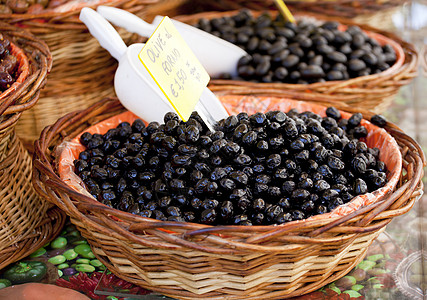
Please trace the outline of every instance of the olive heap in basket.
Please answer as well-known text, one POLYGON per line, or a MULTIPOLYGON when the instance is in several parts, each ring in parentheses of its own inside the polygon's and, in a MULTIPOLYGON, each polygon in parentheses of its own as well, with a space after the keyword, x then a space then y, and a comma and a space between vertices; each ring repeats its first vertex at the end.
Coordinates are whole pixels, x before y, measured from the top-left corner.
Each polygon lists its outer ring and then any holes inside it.
MULTIPOLYGON (((180 121, 175 113, 169 112, 164 117, 164 125, 153 121, 146 126, 139 118, 132 123, 123 122, 103 135, 84 132, 79 139, 86 148, 74 162, 75 171, 83 180, 89 192, 101 202, 116 209, 160 220, 193 222, 217 225, 256 225, 279 224, 329 212, 338 206, 348 202, 357 195, 373 191, 385 185, 387 168, 384 163, 379 161, 379 148, 370 148, 362 141, 368 130, 360 124, 362 117, 361 113, 355 113, 348 119, 342 118, 337 108, 329 107, 324 118, 310 111, 299 113, 294 109, 288 112, 274 111, 249 115, 243 112, 218 121, 215 132, 210 132, 196 112, 187 122, 180 121)), ((377 115, 371 121, 384 127, 385 119, 377 115)))
POLYGON ((0 33, 0 92, 4 91, 11 87, 11 85, 15 82, 17 75, 16 73, 18 64, 17 59, 11 52, 11 48, 10 41, 0 33))
MULTIPOLYGON (((201 18, 196 26, 201 29, 226 40, 243 48, 249 55, 242 57, 238 63, 238 79, 268 83, 275 82, 303 84, 336 80, 343 80, 383 72, 396 62, 396 53, 391 45, 380 45, 375 39, 370 37, 357 26, 350 26, 345 31, 339 29, 339 22, 326 22, 320 25, 314 23, 314 21, 303 19, 295 23, 285 22, 280 14, 274 20, 268 12, 256 18, 247 10, 243 10, 234 16, 217 18, 209 20, 201 18)), ((221 74, 222 79, 230 79, 230 74, 221 74)))
POLYGON ((34 14, 41 13, 44 9, 54 8, 66 3, 68 0, 1 0, 0 5, 0 14, 4 14, 19 13, 17 14, 26 13, 34 14))

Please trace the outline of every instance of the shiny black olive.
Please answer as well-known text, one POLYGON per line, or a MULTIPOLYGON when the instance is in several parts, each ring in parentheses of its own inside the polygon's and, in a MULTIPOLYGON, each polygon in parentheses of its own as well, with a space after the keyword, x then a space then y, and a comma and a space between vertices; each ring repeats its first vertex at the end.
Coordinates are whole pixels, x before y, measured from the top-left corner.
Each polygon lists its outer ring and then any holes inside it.
POLYGON ((363 116, 362 115, 361 113, 356 113, 352 115, 348 120, 348 125, 352 127, 355 127, 359 125, 361 121, 363 116))
POLYGON ((274 221, 278 223, 279 224, 281 224, 292 221, 293 219, 291 215, 291 213, 287 212, 281 212, 280 214, 275 217, 274 221))
POLYGON ((384 116, 380 115, 373 115, 370 120, 373 124, 380 127, 384 127, 387 123, 387 122, 384 116))
POLYGON ((294 190, 293 190, 291 195, 291 199, 299 202, 302 201, 306 200, 309 197, 310 193, 310 192, 304 189, 296 189, 294 190))
POLYGON ((266 216, 267 220, 272 221, 278 216, 282 213, 283 213, 283 208, 282 208, 278 205, 271 205, 265 212, 265 218, 266 216))
POLYGON ((215 209, 209 208, 211 209, 206 209, 202 211, 200 218, 200 222, 206 224, 212 224, 216 221, 217 215, 215 209))
POLYGON ((367 184, 366 183, 363 179, 359 178, 356 178, 353 185, 353 191, 356 195, 365 194, 368 190, 367 184))

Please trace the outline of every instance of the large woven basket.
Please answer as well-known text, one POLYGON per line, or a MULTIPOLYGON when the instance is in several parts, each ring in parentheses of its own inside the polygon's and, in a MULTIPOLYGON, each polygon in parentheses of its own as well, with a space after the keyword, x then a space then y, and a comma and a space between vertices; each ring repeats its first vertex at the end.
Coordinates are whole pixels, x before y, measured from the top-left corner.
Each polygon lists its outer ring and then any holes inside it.
MULTIPOLYGON (((363 258, 367 248, 393 218, 409 211, 422 193, 422 181, 424 156, 418 144, 393 124, 387 124, 386 129, 397 141, 403 158, 402 169, 396 189, 373 204, 362 208, 346 216, 315 219, 288 223, 282 226, 210 226, 191 223, 163 222, 134 215, 108 207, 70 187, 58 175, 57 165, 58 153, 54 150, 61 142, 70 140, 91 126, 125 111, 116 99, 105 99, 88 109, 68 114, 44 130, 35 145, 33 182, 39 194, 64 210, 89 242, 95 255, 116 275, 139 286, 181 299, 282 299, 310 292, 345 275, 363 258)), ((263 99, 250 98, 255 105, 263 99)), ((368 119, 373 114, 365 111, 363 116, 368 119)), ((286 101, 276 97, 275 102, 286 101)), ((241 101, 249 101, 243 97, 241 101)))
POLYGON ((20 65, 20 78, 13 84, 11 88, 0 94, 0 224, 0 269, 17 260, 24 257, 43 245, 58 234, 65 220, 65 214, 57 208, 37 195, 31 182, 32 172, 32 161, 30 155, 24 148, 15 131, 15 126, 22 113, 36 104, 41 90, 45 84, 47 75, 51 68, 52 58, 48 48, 45 44, 29 33, 8 24, 0 22, 0 32, 14 44, 14 53, 20 65))
MULTIPOLYGON (((18 124, 17 131, 26 146, 30 149, 44 127, 54 122, 60 117, 69 112, 89 106, 104 96, 114 96, 113 79, 117 64, 107 51, 102 48, 96 39, 92 37, 83 23, 78 19, 81 5, 67 11, 51 11, 40 14, 0 14, 0 20, 25 28, 47 43, 53 57, 53 67, 46 87, 42 92, 38 105, 25 113, 18 124)), ((115 0, 113 1, 100 1, 106 5, 113 6, 127 10, 147 20, 151 20, 157 14, 175 15, 178 7, 185 0, 115 0)), ((142 40, 139 36, 130 33, 123 29, 118 30, 126 44, 131 44, 142 40)), ((95 8, 88 0, 87 6, 95 8)))
MULTIPOLYGON (((257 83, 245 81, 229 80, 211 80, 209 86, 212 91, 220 95, 231 94, 287 97, 299 100, 308 100, 333 101, 368 110, 379 113, 385 111, 387 107, 391 104, 400 87, 409 83, 417 74, 418 53, 413 45, 402 40, 394 34, 371 27, 367 25, 362 25, 343 18, 333 18, 316 15, 311 15, 305 14, 296 16, 300 18, 305 17, 314 18, 321 21, 334 20, 346 25, 358 25, 364 30, 382 35, 400 45, 404 54, 404 62, 400 67, 395 66, 381 73, 367 76, 363 76, 343 81, 328 81, 323 83, 303 84, 268 83, 257 83)), ((208 12, 191 15, 176 16, 176 19, 191 24, 195 24, 199 19, 204 18, 210 19, 237 14, 237 11, 229 11, 227 12, 208 12)), ((256 16, 261 12, 252 12, 256 16)), ((277 12, 270 12, 274 17, 277 12)))

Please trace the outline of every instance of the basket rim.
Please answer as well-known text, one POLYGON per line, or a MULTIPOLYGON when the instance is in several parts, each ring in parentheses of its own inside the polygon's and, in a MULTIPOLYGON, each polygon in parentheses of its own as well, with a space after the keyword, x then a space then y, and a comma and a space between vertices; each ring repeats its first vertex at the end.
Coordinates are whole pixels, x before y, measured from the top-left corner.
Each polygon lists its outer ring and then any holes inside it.
POLYGON ((34 106, 38 100, 41 88, 45 86, 48 74, 52 67, 52 55, 46 43, 28 31, 14 26, 0 20, 0 30, 10 41, 14 45, 21 50, 21 57, 26 60, 26 72, 22 72, 23 76, 19 82, 15 82, 13 88, 6 90, 9 92, 0 94, 0 116, 8 116, 9 120, 3 120, 0 124, 0 129, 7 127, 16 122, 22 112, 34 106), (18 116, 13 117, 14 114, 18 116))
MULTIPOLYGON (((4 14, 0 13, 0 19, 10 19, 15 21, 13 22, 21 22, 26 20, 43 19, 47 19, 54 18, 60 16, 67 16, 79 14, 82 7, 78 5, 75 7, 73 7, 66 11, 55 11, 56 8, 43 11, 43 12, 38 14, 26 13, 18 14, 20 13, 4 14)), ((99 5, 108 5, 110 6, 115 5, 119 5, 127 2, 131 2, 133 0, 98 0, 97 3, 93 4, 88 1, 84 3, 78 3, 78 4, 89 7, 93 8, 99 5)), ((145 0, 149 3, 157 3, 158 0, 145 0)))
MULTIPOLYGON (((308 12, 298 12, 293 15, 297 19, 309 18, 321 21, 336 21, 340 23, 341 27, 347 27, 353 25, 359 26, 363 31, 371 37, 384 43, 389 43, 396 52, 397 55, 396 62, 389 68, 380 73, 361 76, 339 81, 329 81, 318 83, 305 84, 283 83, 261 83, 263 82, 250 83, 261 86, 273 86, 303 88, 309 89, 319 87, 326 87, 340 85, 347 85, 353 82, 372 80, 379 78, 386 77, 399 72, 404 65, 407 58, 405 50, 401 45, 402 41, 406 45, 402 40, 392 33, 375 28, 365 24, 360 24, 344 18, 336 17, 331 17, 308 12)), ((218 17, 224 17, 231 16, 239 12, 241 10, 231 10, 222 12, 214 11, 210 11, 192 14, 176 16, 174 19, 190 24, 202 18, 212 19, 218 17)), ((246 80, 237 80, 233 79, 229 80, 219 79, 214 79, 210 81, 213 84, 225 84, 233 82, 233 85, 244 84, 248 83, 246 80)), ((264 13, 268 13, 275 17, 279 11, 267 10, 261 11, 257 11, 249 10, 255 17, 264 13)), ((411 52, 417 53, 416 49, 411 45, 411 52)))
MULTIPOLYGON (((26 13, 20 14, 16 13, 8 14, 0 14, 0 19, 8 23, 17 25, 23 28, 29 28, 31 32, 44 34, 46 29, 57 30, 80 30, 87 31, 87 28, 83 22, 81 22, 78 16, 82 7, 76 7, 67 11, 47 11, 37 14, 26 13)), ((184 0, 172 0, 168 1, 156 0, 101 0, 100 3, 92 3, 86 2, 83 6, 95 9, 100 5, 113 6, 125 9, 132 13, 141 11, 143 7, 143 15, 149 18, 151 18, 153 14, 159 14, 163 9, 167 10, 181 4, 184 0)))
MULTIPOLYGON (((46 127, 41 136, 35 143, 35 148, 33 182, 38 192, 46 196, 51 201, 66 210, 68 214, 81 220, 88 226, 95 226, 97 230, 119 234, 135 243, 148 244, 134 234, 153 234, 176 246, 220 254, 230 254, 254 248, 276 252, 283 248, 258 244, 273 237, 282 237, 286 234, 292 235, 294 240, 304 241, 308 238, 314 242, 322 239, 324 233, 332 229, 349 234, 365 233, 378 230, 388 224, 394 216, 407 212, 414 204, 413 196, 421 194, 422 184, 422 168, 425 164, 424 154, 417 142, 402 132, 398 127, 391 123, 387 123, 386 129, 398 142, 404 149, 405 155, 411 154, 411 164, 403 164, 408 170, 408 180, 405 184, 401 182, 399 187, 381 201, 361 209, 352 214, 342 217, 325 220, 309 221, 302 225, 286 223, 281 227, 270 225, 264 227, 228 225, 227 230, 222 226, 213 226, 201 224, 191 224, 183 222, 166 222, 145 218, 100 205, 95 199, 84 195, 70 188, 59 177, 51 162, 52 158, 47 157, 45 151, 51 155, 49 144, 54 135, 64 131, 70 125, 85 116, 86 120, 93 117, 105 107, 119 109, 115 112, 124 110, 116 99, 105 99, 89 109, 68 114, 59 120, 54 125, 46 127), (220 247, 213 248, 187 241, 190 236, 210 236, 209 241, 220 247), (247 244, 229 241, 225 242, 217 239, 228 239, 231 233, 246 237, 251 236, 246 240, 247 244), (337 230, 343 224, 347 224, 351 221, 355 222, 358 228, 337 230), (110 216, 126 221, 128 225, 120 224, 110 216), (68 195, 63 199, 59 199, 56 193, 64 193, 68 195), (54 189, 55 193, 46 193, 43 188, 54 189), (390 208, 393 213, 380 214, 390 208), (169 234, 170 230, 176 230, 178 234, 169 234), (410 197, 413 203, 408 206, 407 202, 410 197), (96 114, 91 117, 86 115, 90 112, 96 114), (88 218, 89 210, 92 217, 88 218), (70 198, 75 199, 71 203, 70 198), (404 208, 399 209, 405 204, 404 208), (226 233, 220 236, 222 232, 226 233)), ((165 243, 160 243, 155 246, 162 249, 169 249, 165 243)), ((369 112, 363 111, 364 117, 374 115, 369 112)))

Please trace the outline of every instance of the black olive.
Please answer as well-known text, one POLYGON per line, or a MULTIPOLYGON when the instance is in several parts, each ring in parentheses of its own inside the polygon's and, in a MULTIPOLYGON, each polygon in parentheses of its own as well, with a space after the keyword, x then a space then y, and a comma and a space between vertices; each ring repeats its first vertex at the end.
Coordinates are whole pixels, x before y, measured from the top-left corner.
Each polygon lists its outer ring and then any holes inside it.
POLYGON ((317 46, 317 51, 322 54, 327 55, 327 56, 334 52, 334 48, 330 46, 325 44, 322 44, 317 46))
POLYGON ((371 65, 376 65, 378 62, 378 58, 372 53, 368 52, 363 55, 362 54, 361 60, 363 60, 366 64, 371 65))
POLYGON ((355 127, 359 125, 361 121, 363 116, 362 115, 361 113, 356 113, 352 115, 348 120, 348 125, 352 127, 355 127))
POLYGON ((327 163, 330 168, 334 170, 343 170, 345 168, 345 164, 342 160, 335 156, 329 156, 327 160, 327 163))
POLYGON ((310 78, 308 79, 319 78, 325 76, 325 74, 323 70, 319 65, 313 65, 315 64, 311 65, 310 65, 300 71, 302 79, 303 78, 310 78))
POLYGON ((256 225, 259 225, 263 223, 264 219, 264 214, 260 213, 258 213, 253 215, 252 216, 252 223, 256 225))
POLYGON ((215 209, 209 208, 211 209, 206 209, 202 211, 200 218, 200 222, 206 224, 212 224, 215 222, 217 215, 215 209))
POLYGON ((271 62, 274 64, 281 64, 281 62, 287 58, 290 53, 289 49, 283 49, 273 55, 271 59, 271 62))
POLYGON ((303 201, 307 199, 309 197, 310 193, 310 192, 304 189, 295 189, 292 193, 291 195, 291 199, 297 201, 303 201))
POLYGON ((342 53, 337 51, 334 51, 327 54, 326 57, 332 61, 340 63, 344 63, 347 62, 347 58, 346 55, 342 53))
POLYGON ((341 184, 346 185, 348 183, 347 178, 342 174, 340 174, 334 178, 334 182, 337 184, 341 184))
POLYGON ((272 221, 273 220, 283 212, 283 210, 280 206, 276 205, 272 205, 266 210, 265 215, 267 219, 268 220, 272 221))
POLYGON ((319 193, 324 191, 330 188, 329 182, 328 184, 325 180, 319 180, 315 182, 314 183, 314 187, 315 191, 319 193))
POLYGON ((366 163, 363 159, 359 157, 356 157, 352 159, 351 164, 352 170, 356 172, 354 173, 363 174, 366 170, 367 168, 366 163))
POLYGON ((274 221, 278 223, 279 224, 281 224, 292 221, 293 219, 291 215, 291 213, 287 212, 281 212, 280 214, 275 217, 274 221))
POLYGON ((341 114, 338 109, 337 109, 334 107, 328 107, 326 110, 326 114, 327 116, 336 120, 342 119, 341 118, 341 114))
POLYGON ((159 206, 163 208, 167 208, 170 204, 172 199, 171 198, 170 196, 165 196, 161 198, 158 201, 159 206))
POLYGON ((368 133, 367 129, 363 126, 357 126, 356 128, 355 126, 353 133, 354 137, 359 138, 365 137, 369 134, 368 133))
POLYGON ((353 191, 356 195, 365 194, 368 190, 366 182, 362 179, 360 178, 356 178, 353 185, 353 191))
POLYGON ((384 127, 387 123, 387 122, 384 116, 380 115, 373 115, 370 120, 373 124, 380 127, 384 127))
POLYGON ((321 195, 321 199, 327 203, 331 202, 336 198, 340 195, 339 194, 336 190, 332 189, 328 189, 324 191, 323 191, 321 195))
POLYGON ((294 54, 290 54, 283 60, 282 61, 282 66, 288 69, 291 68, 299 63, 300 60, 298 56, 294 54))
POLYGON ((377 161, 376 170, 379 172, 386 172, 387 170, 385 163, 381 161, 377 161))
POLYGON ((318 167, 317 171, 324 177, 328 179, 332 178, 333 174, 329 167, 330 166, 324 165, 322 165, 318 167))

